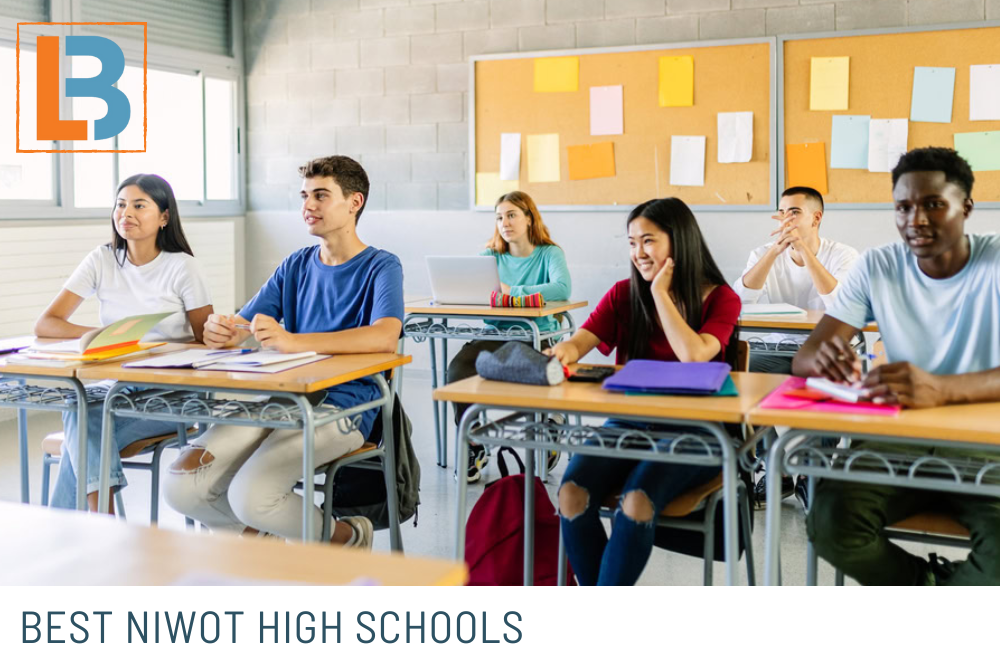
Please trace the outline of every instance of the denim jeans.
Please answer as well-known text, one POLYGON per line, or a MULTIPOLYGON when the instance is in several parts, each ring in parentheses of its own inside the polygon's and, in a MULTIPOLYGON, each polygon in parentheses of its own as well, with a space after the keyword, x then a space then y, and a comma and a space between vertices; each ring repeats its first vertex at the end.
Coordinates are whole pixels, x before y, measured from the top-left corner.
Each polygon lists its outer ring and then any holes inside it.
MULTIPOLYGON (((78 420, 77 411, 63 412, 64 437, 59 471, 50 505, 61 508, 76 508, 76 500, 78 441, 78 420)), ((115 417, 110 482, 111 487, 125 487, 127 483, 119 454, 120 450, 138 440, 176 432, 179 425, 174 423, 115 417)), ((98 402, 88 407, 87 430, 87 493, 97 492, 99 488, 100 458, 102 425, 103 402, 98 402)))
MULTIPOLYGON (((721 469, 717 466, 701 466, 589 456, 577 454, 571 459, 561 484, 573 483, 588 493, 589 499, 584 512, 572 518, 560 517, 567 555, 580 585, 633 585, 638 580, 652 551, 655 533, 655 519, 668 503, 690 488, 706 483, 718 475, 721 469), (652 521, 637 521, 624 514, 620 501, 615 513, 611 538, 607 537, 599 514, 602 501, 612 493, 619 493, 622 500, 632 491, 641 491, 653 505, 652 521)), ((664 429, 662 425, 637 423, 610 419, 603 426, 639 430, 664 429)))

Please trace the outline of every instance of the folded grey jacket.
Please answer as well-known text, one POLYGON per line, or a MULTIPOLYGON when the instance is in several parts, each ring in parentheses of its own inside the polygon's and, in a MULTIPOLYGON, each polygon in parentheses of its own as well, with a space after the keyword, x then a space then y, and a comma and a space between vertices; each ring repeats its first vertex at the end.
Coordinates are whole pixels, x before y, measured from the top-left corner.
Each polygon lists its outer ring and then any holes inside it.
POLYGON ((524 343, 511 341, 505 344, 492 353, 487 351, 480 352, 476 360, 476 371, 483 379, 538 385, 556 385, 561 383, 565 378, 561 363, 556 358, 547 356, 524 343))

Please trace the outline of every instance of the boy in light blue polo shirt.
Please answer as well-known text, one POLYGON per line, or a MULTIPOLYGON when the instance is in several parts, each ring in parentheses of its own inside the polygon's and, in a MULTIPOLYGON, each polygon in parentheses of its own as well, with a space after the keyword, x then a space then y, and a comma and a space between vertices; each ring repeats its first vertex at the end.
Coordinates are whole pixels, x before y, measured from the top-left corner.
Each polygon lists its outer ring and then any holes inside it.
MULTIPOLYGON (((896 223, 903 242, 866 251, 843 283, 834 303, 794 360, 793 372, 801 376, 823 376, 836 381, 852 381, 861 378, 861 366, 847 342, 870 320, 877 320, 889 363, 872 370, 863 380, 876 401, 916 408, 1000 400, 1000 236, 965 234, 964 226, 973 209, 972 191, 973 175, 968 163, 950 148, 922 148, 906 153, 892 172, 896 223)), ((824 480, 819 484, 808 518, 808 532, 820 555, 863 584, 1000 584, 1000 501, 982 496, 922 492, 895 487, 824 480), (928 509, 947 512, 970 530, 972 550, 968 561, 952 564, 937 558, 930 561, 914 556, 886 539, 883 528, 928 509)), ((881 443, 854 443, 862 448, 899 448, 881 443)))

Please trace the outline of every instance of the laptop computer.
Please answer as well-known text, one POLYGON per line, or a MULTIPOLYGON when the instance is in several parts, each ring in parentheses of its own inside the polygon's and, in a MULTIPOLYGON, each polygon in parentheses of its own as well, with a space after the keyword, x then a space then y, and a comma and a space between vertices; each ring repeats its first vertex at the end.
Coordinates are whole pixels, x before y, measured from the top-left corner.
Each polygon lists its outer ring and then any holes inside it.
POLYGON ((434 303, 454 305, 490 305, 490 294, 501 289, 496 260, 493 256, 430 256, 426 257, 434 303))

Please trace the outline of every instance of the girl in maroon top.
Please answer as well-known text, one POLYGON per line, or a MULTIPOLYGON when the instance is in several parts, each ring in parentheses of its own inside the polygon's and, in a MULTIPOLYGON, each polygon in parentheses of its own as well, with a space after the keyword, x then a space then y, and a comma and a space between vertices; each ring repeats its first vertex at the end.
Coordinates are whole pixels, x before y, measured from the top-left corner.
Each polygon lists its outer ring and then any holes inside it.
MULTIPOLYGON (((633 359, 692 362, 725 359, 733 363, 740 300, 726 282, 709 251, 691 210, 680 199, 668 198, 642 203, 629 214, 627 227, 632 267, 630 279, 616 283, 573 337, 549 351, 564 364, 574 363, 596 347, 605 355, 616 349, 616 364, 633 359)), ((719 468, 577 455, 570 461, 559 491, 560 514, 567 553, 580 585, 632 585, 639 579, 653 547, 656 515, 672 500, 691 487, 706 483, 719 474, 719 468), (599 517, 600 501, 619 490, 621 499, 609 540, 599 517)), ((651 425, 609 420, 606 426, 639 430, 650 429, 651 425)))

